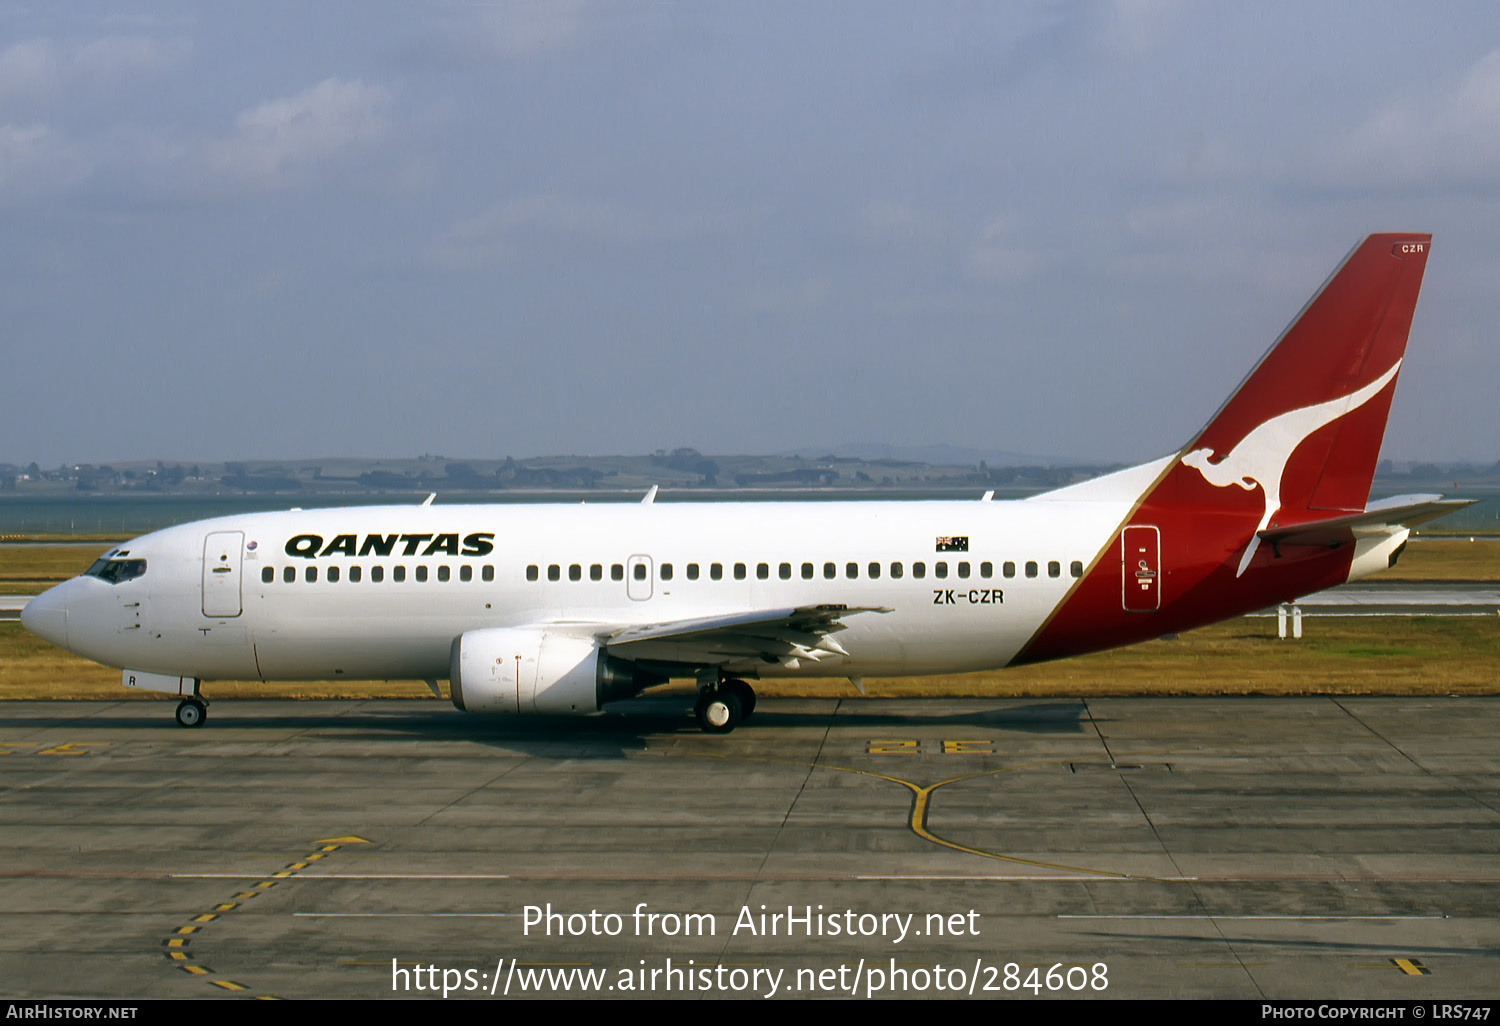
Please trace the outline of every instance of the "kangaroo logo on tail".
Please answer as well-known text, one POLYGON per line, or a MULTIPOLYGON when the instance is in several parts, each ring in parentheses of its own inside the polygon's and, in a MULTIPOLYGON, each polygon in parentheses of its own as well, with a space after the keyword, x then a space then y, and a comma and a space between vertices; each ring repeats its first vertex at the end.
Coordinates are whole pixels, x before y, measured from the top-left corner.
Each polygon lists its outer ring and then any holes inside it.
POLYGON ((1236 576, 1243 574, 1260 543, 1260 533, 1281 508, 1279 494, 1282 477, 1293 452, 1314 432, 1365 404, 1383 389, 1397 374, 1402 361, 1398 359, 1386 372, 1373 382, 1349 395, 1283 413, 1267 420, 1252 430, 1225 456, 1217 462, 1210 462, 1213 450, 1206 448, 1196 449, 1180 458, 1182 463, 1197 470, 1211 486, 1222 488, 1236 485, 1248 491, 1259 485, 1265 498, 1263 514, 1240 562, 1236 576))

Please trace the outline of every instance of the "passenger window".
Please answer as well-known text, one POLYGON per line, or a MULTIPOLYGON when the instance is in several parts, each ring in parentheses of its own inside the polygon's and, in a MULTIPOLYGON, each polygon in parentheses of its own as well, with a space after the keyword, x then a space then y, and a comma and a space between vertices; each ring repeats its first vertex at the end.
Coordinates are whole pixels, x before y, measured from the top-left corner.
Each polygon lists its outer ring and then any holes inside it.
POLYGON ((1074 578, 1080 578, 1083 574, 1083 564, 1079 561, 1075 560, 1070 563, 1070 575, 1074 578))
POLYGON ((576 563, 569 566, 568 576, 570 581, 576 582, 582 580, 582 567, 576 563))
POLYGON ((970 577, 971 569, 970 564, 965 561, 957 563, 957 574, 959 578, 966 579, 970 577))
POLYGON ((742 563, 735 563, 734 566, 733 572, 735 580, 744 580, 746 577, 746 565, 742 563))
POLYGON ((879 579, 881 572, 881 568, 879 562, 872 562, 868 564, 868 576, 872 579, 879 579))
POLYGON ((714 563, 710 567, 710 577, 714 580, 721 580, 723 576, 723 569, 722 564, 714 563))
POLYGON ((393 569, 392 575, 393 581, 397 583, 404 582, 406 578, 406 567, 403 565, 396 565, 393 569))
POLYGON ((494 578, 494 569, 492 565, 485 565, 482 567, 481 574, 482 580, 486 582, 492 582, 494 578))
POLYGON ((362 579, 362 567, 355 565, 349 568, 349 580, 353 583, 359 583, 362 579))
POLYGON ((1002 570, 1004 578, 1014 578, 1016 571, 1016 564, 1012 561, 1005 561, 1002 566, 1002 570))
POLYGON ((338 582, 340 579, 340 567, 336 565, 328 567, 327 574, 327 580, 331 582, 338 582))
POLYGON ((811 580, 814 575, 814 568, 813 564, 809 562, 802 563, 801 571, 801 575, 804 580, 811 580))
POLYGON ((603 568, 601 564, 592 564, 590 567, 590 581, 602 581, 603 577, 603 568))
POLYGON ((535 565, 528 565, 526 571, 526 579, 533 582, 539 580, 539 568, 535 565))
POLYGON ((661 580, 665 582, 673 580, 673 566, 669 563, 662 563, 659 568, 661 580))
POLYGON ((263 583, 272 583, 274 580, 274 567, 267 566, 262 569, 261 579, 263 583))
POLYGON ((758 579, 764 580, 769 579, 769 565, 765 563, 758 563, 756 571, 758 579))
POLYGON ((947 563, 943 561, 939 561, 934 564, 934 574, 936 578, 945 579, 948 577, 948 567, 947 563))
POLYGON ((892 562, 890 569, 890 576, 895 579, 903 578, 904 573, 903 564, 899 562, 892 562))
POLYGON ((913 578, 922 579, 926 577, 926 565, 922 562, 915 562, 912 567, 913 578))
POLYGON ((1058 578, 1061 574, 1061 567, 1059 561, 1054 560, 1048 562, 1048 576, 1051 578, 1058 578))
POLYGON ((415 580, 420 583, 424 583, 428 581, 429 571, 427 565, 418 565, 414 571, 415 580))
POLYGON ((611 564, 611 579, 618 582, 624 580, 624 567, 620 564, 611 564))
POLYGON ((850 562, 846 564, 845 573, 847 579, 858 579, 859 575, 859 568, 857 563, 850 562))
POLYGON ((547 576, 548 580, 555 583, 561 579, 561 570, 560 566, 556 564, 548 565, 547 576))
POLYGON ((439 582, 449 582, 451 575, 451 567, 445 564, 437 566, 437 578, 439 582))
POLYGON ((988 579, 993 576, 993 564, 987 561, 980 564, 980 576, 983 578, 988 579))
POLYGON ((825 562, 823 570, 823 575, 825 579, 834 579, 837 574, 837 565, 831 562, 825 562))
POLYGON ((381 583, 384 579, 384 568, 379 565, 372 567, 370 578, 373 583, 381 583))
POLYGON ((647 577, 647 569, 645 563, 636 563, 633 568, 633 576, 636 581, 645 581, 647 577))
POLYGON ((792 569, 789 563, 783 562, 779 564, 778 572, 780 579, 787 580, 791 578, 792 574, 792 569))
POLYGON ((472 581, 472 566, 465 564, 460 567, 460 580, 463 582, 468 582, 472 581))
POLYGON ((688 580, 699 580, 700 572, 699 564, 695 563, 687 564, 686 573, 688 580))
POLYGON ((1034 561, 1027 561, 1025 564, 1025 576, 1028 578, 1035 578, 1038 574, 1038 564, 1034 561))
POLYGON ((291 566, 286 566, 283 571, 283 579, 285 583, 295 583, 296 579, 296 572, 295 568, 291 566))

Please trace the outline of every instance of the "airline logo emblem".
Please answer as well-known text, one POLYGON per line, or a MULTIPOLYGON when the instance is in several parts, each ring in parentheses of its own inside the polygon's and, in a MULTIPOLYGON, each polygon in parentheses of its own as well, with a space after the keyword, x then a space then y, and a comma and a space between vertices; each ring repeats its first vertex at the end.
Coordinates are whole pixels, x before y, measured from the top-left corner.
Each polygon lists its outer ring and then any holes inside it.
POLYGON ((1240 562, 1236 576, 1242 575, 1259 545, 1259 531, 1264 530, 1280 508, 1279 488, 1286 466, 1296 449, 1314 432, 1364 405, 1384 388, 1397 374, 1402 361, 1398 359, 1389 370, 1368 385, 1346 396, 1286 412, 1269 419, 1252 430, 1225 456, 1217 462, 1209 461, 1214 451, 1206 448, 1194 450, 1181 458, 1182 463, 1197 470, 1210 485, 1221 488, 1236 485, 1246 490, 1261 486, 1264 503, 1263 514, 1240 562))

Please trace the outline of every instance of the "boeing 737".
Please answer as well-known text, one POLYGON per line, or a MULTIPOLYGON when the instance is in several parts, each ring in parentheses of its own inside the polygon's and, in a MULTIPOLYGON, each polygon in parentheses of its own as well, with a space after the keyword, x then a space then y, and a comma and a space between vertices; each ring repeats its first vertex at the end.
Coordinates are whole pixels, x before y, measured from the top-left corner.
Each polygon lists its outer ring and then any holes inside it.
POLYGON ((1380 234, 1353 250, 1205 427, 1177 453, 1024 500, 699 503, 642 503, 558 505, 420 505, 297 510, 231 516, 159 530, 105 552, 87 571, 31 600, 21 615, 26 628, 58 646, 123 671, 124 685, 178 695, 177 722, 189 727, 204 722, 206 680, 406 679, 448 683, 459 710, 505 714, 586 714, 677 677, 697 680, 696 718, 705 732, 728 732, 754 711, 757 678, 952 674, 1012 666, 1124 645, 1242 615, 1393 566, 1412 528, 1467 503, 1428 494, 1369 502, 1370 488, 1430 246, 1428 234, 1380 234))

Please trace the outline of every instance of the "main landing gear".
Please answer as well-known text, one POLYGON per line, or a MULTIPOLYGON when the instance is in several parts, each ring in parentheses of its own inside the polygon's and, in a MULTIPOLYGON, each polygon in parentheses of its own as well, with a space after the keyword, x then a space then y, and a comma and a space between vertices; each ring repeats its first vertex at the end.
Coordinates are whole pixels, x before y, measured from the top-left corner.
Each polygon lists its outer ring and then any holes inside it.
POLYGON ((207 715, 207 704, 198 698, 186 698, 179 702, 175 714, 176 722, 183 727, 197 727, 203 723, 207 715))
POLYGON ((701 728, 708 733, 729 733, 742 722, 749 719, 755 708, 756 696, 749 684, 742 680, 732 679, 721 681, 714 679, 710 682, 700 681, 700 690, 695 709, 695 716, 701 728))

